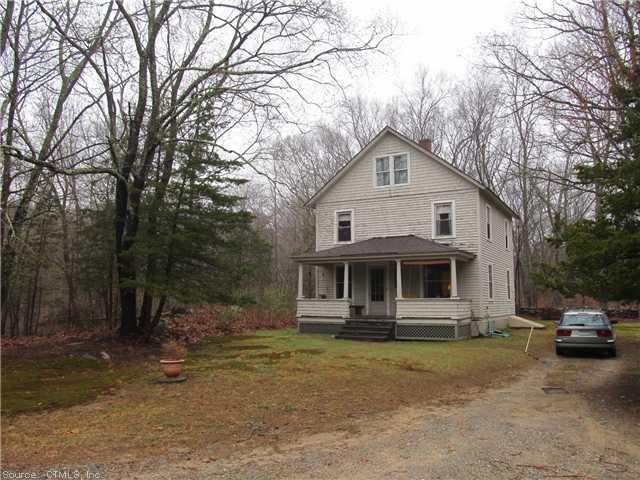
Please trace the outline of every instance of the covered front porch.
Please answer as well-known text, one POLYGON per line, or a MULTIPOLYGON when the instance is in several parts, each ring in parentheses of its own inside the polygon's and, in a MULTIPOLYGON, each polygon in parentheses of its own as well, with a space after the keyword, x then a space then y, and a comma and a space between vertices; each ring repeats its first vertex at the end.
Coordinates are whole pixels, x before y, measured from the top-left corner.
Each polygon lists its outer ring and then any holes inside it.
POLYGON ((297 314, 299 330, 304 333, 338 333, 348 320, 361 322, 369 320, 394 322, 395 337, 401 339, 455 339, 468 337, 471 314, 471 301, 461 297, 460 280, 474 255, 470 253, 415 236, 402 236, 371 239, 293 258, 298 262, 298 285, 297 314))

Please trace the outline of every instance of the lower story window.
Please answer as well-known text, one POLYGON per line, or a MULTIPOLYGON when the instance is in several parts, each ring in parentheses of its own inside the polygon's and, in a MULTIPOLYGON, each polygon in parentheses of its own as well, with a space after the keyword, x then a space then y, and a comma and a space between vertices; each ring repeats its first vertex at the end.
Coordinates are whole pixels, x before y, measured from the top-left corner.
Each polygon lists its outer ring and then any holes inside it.
POLYGON ((450 265, 448 263, 428 265, 424 266, 424 293, 426 298, 450 298, 451 284, 451 274, 450 265))
MULTIPOLYGON (((344 298, 344 265, 336 266, 335 277, 335 282, 336 298, 344 298)), ((352 285, 353 271, 352 266, 349 266, 349 273, 348 294, 348 298, 352 298, 352 285)))

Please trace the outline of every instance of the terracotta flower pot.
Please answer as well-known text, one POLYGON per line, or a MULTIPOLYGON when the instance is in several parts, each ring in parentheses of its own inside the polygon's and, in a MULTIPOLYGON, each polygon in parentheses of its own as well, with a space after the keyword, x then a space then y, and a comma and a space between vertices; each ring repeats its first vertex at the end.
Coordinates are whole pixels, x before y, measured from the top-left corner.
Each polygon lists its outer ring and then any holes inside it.
POLYGON ((182 365, 185 361, 183 359, 177 360, 171 360, 167 359, 165 360, 160 360, 161 365, 164 373, 168 378, 172 378, 180 376, 182 369, 182 365))

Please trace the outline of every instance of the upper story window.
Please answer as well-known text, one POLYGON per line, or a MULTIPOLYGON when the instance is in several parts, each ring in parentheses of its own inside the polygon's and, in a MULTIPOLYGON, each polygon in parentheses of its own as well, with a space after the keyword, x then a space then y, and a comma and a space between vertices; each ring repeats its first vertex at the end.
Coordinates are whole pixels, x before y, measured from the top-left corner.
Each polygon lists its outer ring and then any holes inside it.
POLYGON ((492 236, 491 217, 491 208, 487 203, 486 208, 486 235, 488 240, 491 240, 492 236))
POLYGON ((393 156, 394 172, 393 176, 393 180, 395 184, 408 184, 408 158, 406 154, 393 156))
POLYGON ((409 176, 408 154, 399 154, 389 156, 379 157, 375 158, 375 182, 376 186, 384 186, 408 184, 409 176))
POLYGON ((390 184, 390 171, 389 169, 390 157, 382 157, 380 158, 376 158, 376 186, 385 186, 390 184))
POLYGON ((336 212, 337 222, 337 227, 336 238, 338 242, 351 242, 353 237, 352 233, 353 227, 352 215, 352 211, 342 211, 336 212))
POLYGON ((451 237, 455 236, 454 213, 454 201, 447 201, 445 202, 435 202, 433 205, 433 216, 434 220, 433 227, 433 238, 444 237, 451 237))
POLYGON ((505 236, 505 247, 508 251, 509 247, 509 224, 508 220, 505 220, 504 224, 505 236))

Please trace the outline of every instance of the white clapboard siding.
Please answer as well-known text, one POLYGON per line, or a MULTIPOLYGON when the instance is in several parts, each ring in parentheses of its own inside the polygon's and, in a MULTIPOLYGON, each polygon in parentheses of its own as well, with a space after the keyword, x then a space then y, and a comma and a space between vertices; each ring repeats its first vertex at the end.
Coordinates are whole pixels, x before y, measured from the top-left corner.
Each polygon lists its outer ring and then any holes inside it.
POLYGON ((388 132, 370 151, 351 166, 347 174, 332 186, 321 198, 321 202, 332 202, 349 201, 361 198, 385 198, 396 195, 406 195, 424 193, 426 184, 436 186, 443 191, 452 191, 469 188, 469 182, 452 172, 444 166, 432 160, 424 161, 427 157, 416 149, 388 132), (399 153, 407 153, 409 157, 409 185, 402 185, 386 187, 374 187, 374 159, 379 156, 398 154, 399 153))
MULTIPOLYGON (((353 214, 353 241, 361 241, 370 238, 413 234, 425 238, 432 238, 433 202, 455 201, 455 238, 435 240, 475 254, 476 258, 467 262, 458 261, 458 296, 470 302, 473 317, 478 318, 507 316, 515 312, 515 303, 512 237, 507 251, 504 241, 504 221, 506 217, 502 210, 475 185, 388 132, 371 150, 348 169, 345 174, 320 197, 315 205, 316 223, 316 251, 336 247, 336 211, 351 210, 353 214), (409 184, 402 186, 374 187, 375 157, 391 154, 407 153, 409 157, 409 184), (493 242, 486 241, 484 215, 486 201, 492 203, 493 225, 493 242), (491 262, 494 266, 494 300, 488 300, 487 266, 491 262), (511 271, 511 300, 507 299, 506 269, 511 271)), ((325 266, 318 269, 318 291, 328 299, 335 298, 334 266, 325 266)), ((366 266, 357 265, 352 276, 354 303, 366 304, 366 266)), ((408 294, 417 295, 415 286, 407 284, 408 294)))
POLYGON ((414 299, 396 299, 396 318, 420 318, 424 319, 433 318, 439 318, 462 319, 471 317, 471 301, 467 300, 424 298, 418 298, 414 299))
POLYGON ((493 205, 489 199, 481 194, 480 199, 480 224, 481 240, 480 247, 481 251, 480 260, 482 296, 481 309, 477 316, 483 318, 487 316, 492 317, 502 317, 515 314, 514 287, 513 277, 514 273, 514 256, 511 231, 512 227, 512 221, 493 205), (488 202, 491 207, 491 227, 492 233, 491 240, 487 240, 486 229, 486 206, 488 202), (493 299, 489 299, 488 265, 493 263, 493 299), (507 296, 506 270, 510 269, 511 299, 507 296), (508 220, 509 237, 509 249, 506 248, 505 239, 505 219, 508 220))
POLYGON ((360 241, 375 237, 406 235, 412 234, 426 238, 432 238, 432 202, 447 201, 455 201, 455 211, 456 235, 453 239, 448 238, 440 241, 474 253, 478 252, 478 237, 476 208, 478 195, 477 189, 468 188, 463 190, 445 192, 438 191, 384 198, 362 199, 327 203, 323 201, 319 202, 316 209, 318 228, 317 239, 318 251, 339 246, 335 241, 336 223, 335 225, 336 212, 345 209, 353 210, 353 218, 354 241, 360 241))
POLYGON ((318 267, 318 294, 322 295, 326 298, 334 298, 335 289, 333 283, 333 273, 334 265, 323 265, 318 267))
POLYGON ((312 298, 308 299, 297 299, 297 317, 342 318, 348 318, 350 311, 349 307, 351 303, 349 299, 321 299, 312 298))
POLYGON ((353 296, 353 305, 365 305, 367 298, 367 278, 366 265, 362 263, 355 263, 353 266, 352 292, 353 296))

